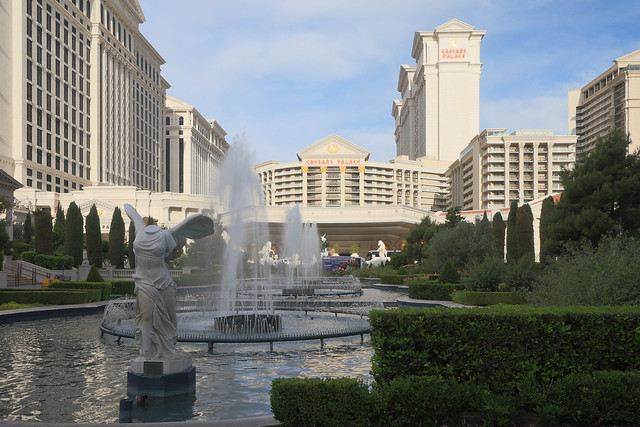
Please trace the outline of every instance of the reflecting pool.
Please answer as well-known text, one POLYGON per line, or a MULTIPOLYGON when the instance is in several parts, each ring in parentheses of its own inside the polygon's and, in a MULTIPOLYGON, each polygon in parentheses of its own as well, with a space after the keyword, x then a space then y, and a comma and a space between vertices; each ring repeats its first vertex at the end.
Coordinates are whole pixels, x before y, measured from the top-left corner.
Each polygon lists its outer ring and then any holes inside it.
MULTIPOLYGON (((112 336, 100 336, 99 326, 102 320, 101 314, 2 324, 0 328, 0 421, 21 421, 95 423, 117 423, 120 398, 126 398, 126 375, 130 362, 137 354, 138 348, 133 340, 123 338, 119 345, 112 336)), ((365 334, 363 345, 360 336, 325 340, 323 349, 318 341, 290 342, 276 343, 271 352, 267 343, 249 344, 216 344, 212 355, 207 353, 207 344, 179 344, 179 348, 191 353, 196 371, 196 397, 186 402, 175 401, 175 407, 165 407, 160 419, 151 401, 146 409, 135 408, 133 421, 209 420, 230 419, 271 414, 269 395, 272 380, 279 377, 338 377, 345 376, 370 380, 371 358, 373 352, 370 345, 369 336, 365 334)), ((396 297, 387 293, 385 300, 396 297)), ((367 294, 378 291, 367 290, 367 294)))

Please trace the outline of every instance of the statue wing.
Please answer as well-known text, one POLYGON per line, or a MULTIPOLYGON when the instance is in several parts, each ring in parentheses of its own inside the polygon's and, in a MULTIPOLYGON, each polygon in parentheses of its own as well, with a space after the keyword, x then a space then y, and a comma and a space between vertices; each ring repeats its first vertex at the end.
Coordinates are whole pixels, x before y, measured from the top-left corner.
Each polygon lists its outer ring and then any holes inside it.
POLYGON ((124 207, 125 212, 134 224, 136 230, 136 234, 141 231, 145 228, 144 222, 142 218, 133 206, 129 204, 125 204, 124 207))
POLYGON ((184 246, 186 242, 186 238, 195 239, 202 238, 214 233, 214 229, 213 220, 209 217, 201 214, 197 214, 188 217, 175 226, 168 230, 171 234, 176 242, 178 247, 184 246))

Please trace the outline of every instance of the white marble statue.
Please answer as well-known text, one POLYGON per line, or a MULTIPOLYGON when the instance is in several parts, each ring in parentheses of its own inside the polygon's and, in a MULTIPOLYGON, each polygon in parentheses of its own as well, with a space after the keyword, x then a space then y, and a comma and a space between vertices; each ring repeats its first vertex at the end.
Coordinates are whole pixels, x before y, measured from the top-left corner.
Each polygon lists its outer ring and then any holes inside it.
POLYGON ((378 252, 379 252, 378 256, 381 258, 387 258, 387 252, 385 243, 381 240, 379 240, 378 243, 378 252))
POLYGON ((273 252, 271 240, 267 242, 262 248, 259 252, 260 264, 263 265, 268 264, 275 265, 277 258, 274 250, 273 252))
POLYGON ((322 248, 321 253, 321 257, 325 257, 329 256, 329 254, 328 249, 324 246, 326 246, 327 239, 326 238, 326 233, 321 236, 322 248))
POLYGON ((136 299, 136 340, 140 347, 140 355, 147 360, 166 360, 182 358, 184 353, 176 349, 177 331, 175 285, 164 259, 177 247, 182 247, 186 242, 186 238, 195 239, 204 237, 213 233, 213 221, 207 216, 198 214, 189 217, 170 229, 163 229, 155 225, 145 226, 142 218, 130 204, 124 204, 124 210, 134 224, 136 233, 133 245, 136 263, 136 269, 134 274, 136 299))

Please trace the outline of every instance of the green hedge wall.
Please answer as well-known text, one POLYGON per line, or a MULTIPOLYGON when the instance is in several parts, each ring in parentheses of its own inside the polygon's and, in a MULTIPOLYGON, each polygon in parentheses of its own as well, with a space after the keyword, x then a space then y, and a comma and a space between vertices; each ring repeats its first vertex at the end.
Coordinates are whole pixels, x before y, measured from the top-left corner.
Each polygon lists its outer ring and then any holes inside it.
POLYGON ((365 382, 349 378, 322 379, 318 378, 301 379, 293 378, 279 378, 272 381, 272 387, 270 395, 271 407, 275 418, 287 426, 348 426, 369 425, 368 418, 372 408, 368 387, 365 382))
POLYGON ((371 342, 375 353, 372 359, 372 373, 377 382, 386 382, 397 377, 435 375, 483 384, 495 392, 513 393, 524 380, 531 381, 538 387, 545 387, 571 373, 599 370, 631 370, 640 368, 640 307, 565 307, 561 308, 499 305, 485 308, 461 309, 436 308, 382 311, 377 310, 370 312, 371 342))
POLYGON ((119 295, 134 295, 135 283, 134 281, 112 281, 112 286, 111 293, 119 295))
POLYGON ((12 302, 20 304, 30 304, 39 303, 47 305, 82 304, 88 303, 88 294, 87 290, 68 290, 54 291, 42 289, 30 289, 28 290, 4 290, 0 291, 0 303, 5 303, 12 302))
POLYGON ((524 295, 520 293, 512 292, 491 292, 459 290, 453 294, 453 300, 458 303, 466 305, 477 306, 483 306, 499 304, 522 304, 526 303, 524 295))
POLYGON ((437 282, 428 280, 424 278, 415 278, 405 282, 405 284, 409 286, 408 294, 409 298, 427 300, 451 301, 454 291, 464 290, 464 285, 458 284, 441 284, 437 282))
POLYGON ((90 282, 72 281, 67 282, 53 282, 49 284, 49 289, 97 289, 101 290, 101 300, 108 300, 111 294, 112 286, 111 282, 90 282))
POLYGON ((65 255, 61 256, 49 255, 41 254, 37 254, 33 251, 26 251, 21 254, 22 260, 46 268, 53 270, 62 270, 64 265, 64 269, 71 269, 73 266, 73 257, 65 255))
POLYGON ((179 286, 206 286, 214 284, 217 284, 221 282, 221 273, 217 271, 212 272, 210 271, 204 271, 200 272, 196 272, 189 274, 182 274, 180 278, 173 281, 179 286))

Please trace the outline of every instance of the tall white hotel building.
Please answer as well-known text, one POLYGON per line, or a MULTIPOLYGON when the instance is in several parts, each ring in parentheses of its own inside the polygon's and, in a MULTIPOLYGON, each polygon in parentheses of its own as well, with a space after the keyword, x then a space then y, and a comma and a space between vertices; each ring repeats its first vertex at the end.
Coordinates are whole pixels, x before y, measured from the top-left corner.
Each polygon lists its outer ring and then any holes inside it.
MULTIPOLYGON (((160 74, 164 59, 138 30, 145 18, 138 0, 2 0, 0 11, 0 45, 3 58, 0 64, 0 168, 25 186, 15 196, 33 208, 44 207, 55 209, 59 200, 66 209, 68 202, 61 194, 74 192, 73 201, 105 201, 105 186, 128 186, 150 200, 165 191, 188 194, 206 194, 203 184, 179 181, 176 170, 186 177, 209 178, 212 165, 205 162, 217 162, 228 147, 222 127, 214 121, 207 121, 193 108, 165 95, 170 86, 160 74)), ((157 205, 155 212, 147 212, 157 218, 169 218, 167 212, 186 202, 182 200, 171 202, 165 195, 162 203, 143 202, 148 206, 157 205)))

